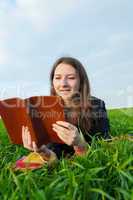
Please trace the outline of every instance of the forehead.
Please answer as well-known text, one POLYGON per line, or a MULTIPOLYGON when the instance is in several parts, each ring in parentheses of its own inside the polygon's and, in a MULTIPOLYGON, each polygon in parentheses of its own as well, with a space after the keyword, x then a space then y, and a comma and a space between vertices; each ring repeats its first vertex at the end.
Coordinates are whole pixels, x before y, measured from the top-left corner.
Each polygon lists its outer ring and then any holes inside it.
POLYGON ((69 64, 61 63, 58 65, 57 66, 55 70, 55 74, 62 74, 60 75, 69 74, 77 74, 77 72, 75 68, 71 65, 69 64))

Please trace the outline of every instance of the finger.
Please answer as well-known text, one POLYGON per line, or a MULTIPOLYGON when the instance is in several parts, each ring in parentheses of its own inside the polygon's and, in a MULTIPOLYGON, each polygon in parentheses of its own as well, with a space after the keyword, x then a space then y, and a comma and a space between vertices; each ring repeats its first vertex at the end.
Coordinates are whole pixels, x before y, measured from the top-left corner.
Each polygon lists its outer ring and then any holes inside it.
POLYGON ((30 132, 28 131, 26 132, 27 138, 27 143, 30 147, 32 143, 30 132))
POLYGON ((28 127, 22 126, 22 139, 24 147, 30 150, 32 150, 31 139, 30 132, 28 131, 28 127))
POLYGON ((66 128, 70 129, 74 129, 75 125, 74 127, 71 123, 63 121, 57 121, 56 124, 63 126, 66 128))
POLYGON ((28 137, 28 133, 26 129, 25 128, 24 135, 24 140, 27 146, 28 143, 28 139, 29 141, 28 137))
POLYGON ((27 143, 27 136, 25 126, 22 126, 22 139, 24 144, 27 143))
POLYGON ((26 133, 28 129, 28 127, 22 126, 22 137, 25 137, 26 133))
POLYGON ((65 121, 56 121, 56 124, 63 125, 61 126, 67 127, 71 124, 70 123, 65 121))
POLYGON ((34 140, 32 143, 33 151, 36 152, 37 152, 38 149, 36 144, 34 140))
POLYGON ((24 130, 25 130, 24 126, 22 126, 22 140, 24 140, 24 130))
POLYGON ((56 130, 63 133, 64 134, 69 134, 69 133, 68 129, 56 124, 53 124, 53 128, 56 128, 56 130))

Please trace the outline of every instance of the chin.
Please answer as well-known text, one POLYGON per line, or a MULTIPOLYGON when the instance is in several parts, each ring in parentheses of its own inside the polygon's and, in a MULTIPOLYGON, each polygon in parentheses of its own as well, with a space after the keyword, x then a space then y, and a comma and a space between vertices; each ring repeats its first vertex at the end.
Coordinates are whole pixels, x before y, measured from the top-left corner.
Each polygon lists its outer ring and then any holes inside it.
POLYGON ((72 95, 60 95, 64 101, 66 101, 70 100, 72 95))

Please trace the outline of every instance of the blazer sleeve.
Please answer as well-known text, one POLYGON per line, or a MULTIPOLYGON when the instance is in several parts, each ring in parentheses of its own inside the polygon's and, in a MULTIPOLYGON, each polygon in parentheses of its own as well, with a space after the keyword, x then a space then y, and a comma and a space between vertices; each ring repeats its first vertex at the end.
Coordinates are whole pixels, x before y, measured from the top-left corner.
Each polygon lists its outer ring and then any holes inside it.
POLYGON ((109 120, 107 114, 107 113, 104 101, 102 103, 102 107, 99 108, 100 117, 99 115, 98 120, 98 126, 99 132, 101 132, 104 139, 106 139, 110 138, 109 132, 110 130, 109 120))
POLYGON ((100 99, 96 98, 94 98, 92 102, 92 109, 91 122, 92 126, 90 130, 90 135, 99 135, 99 136, 104 138, 105 139, 109 139, 110 137, 109 133, 110 131, 109 119, 108 118, 106 109, 104 101, 100 99))

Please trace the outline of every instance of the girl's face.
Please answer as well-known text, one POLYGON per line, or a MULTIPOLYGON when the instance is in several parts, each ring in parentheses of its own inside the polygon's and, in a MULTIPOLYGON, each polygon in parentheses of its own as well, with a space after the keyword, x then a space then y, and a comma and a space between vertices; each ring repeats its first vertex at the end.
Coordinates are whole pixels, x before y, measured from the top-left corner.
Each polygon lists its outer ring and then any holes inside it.
POLYGON ((56 68, 54 73, 53 82, 53 86, 56 92, 56 94, 62 97, 64 101, 70 100, 73 94, 79 91, 80 83, 79 74, 77 73, 75 68, 71 65, 63 63, 60 63, 56 68))

